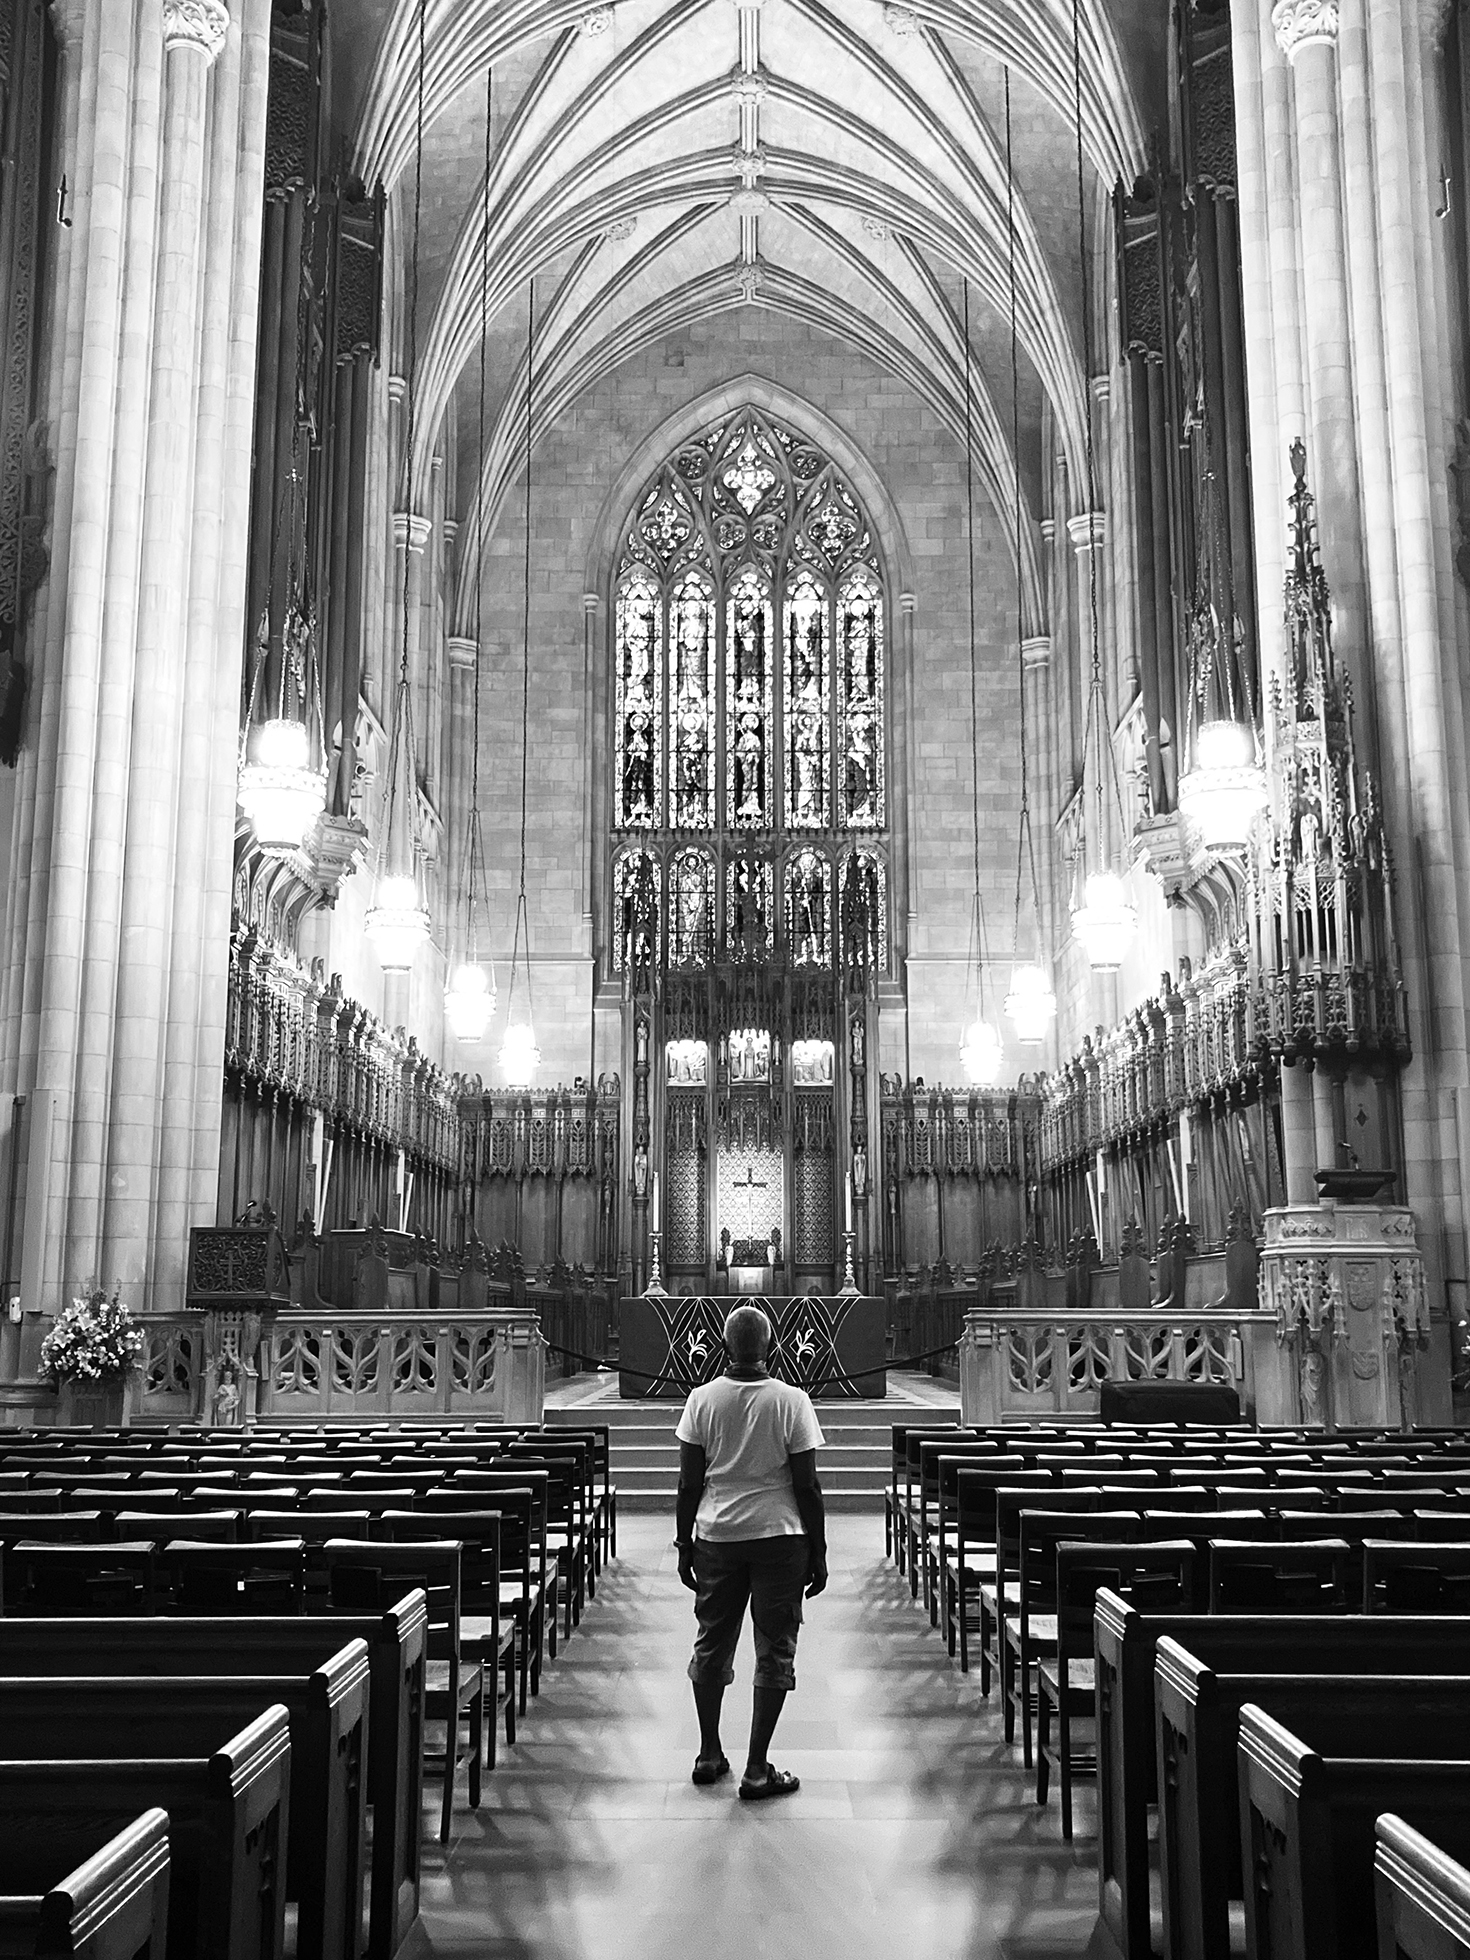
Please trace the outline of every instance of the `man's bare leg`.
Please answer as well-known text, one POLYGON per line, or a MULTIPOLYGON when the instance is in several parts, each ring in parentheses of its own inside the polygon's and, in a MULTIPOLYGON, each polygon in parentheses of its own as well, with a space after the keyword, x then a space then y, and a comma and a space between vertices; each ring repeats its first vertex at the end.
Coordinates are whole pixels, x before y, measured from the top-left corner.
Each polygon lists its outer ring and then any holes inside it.
POLYGON ((724 1684, 720 1682, 699 1682, 694 1684, 694 1698, 701 1732, 700 1761, 719 1761, 723 1754, 720 1736, 720 1723, 724 1684))

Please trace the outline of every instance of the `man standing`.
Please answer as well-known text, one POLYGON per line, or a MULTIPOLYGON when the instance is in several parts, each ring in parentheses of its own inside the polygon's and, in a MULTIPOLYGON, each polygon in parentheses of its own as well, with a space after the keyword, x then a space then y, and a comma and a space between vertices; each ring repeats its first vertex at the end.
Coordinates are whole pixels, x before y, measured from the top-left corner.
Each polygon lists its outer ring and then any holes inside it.
POLYGON ((710 1785, 730 1772, 720 1742, 720 1713, 747 1604, 751 1610, 756 1656, 752 1726, 740 1798, 754 1802, 794 1793, 799 1778, 771 1766, 767 1752, 786 1696, 795 1686, 794 1662, 803 1601, 824 1591, 827 1576, 824 1505, 816 1471, 816 1452, 824 1440, 810 1397, 801 1389, 772 1379, 766 1366, 773 1332, 766 1314, 751 1304, 732 1310, 723 1329, 729 1363, 725 1376, 691 1391, 676 1433, 682 1446, 676 1536, 681 1582, 696 1594, 697 1636, 689 1670, 702 1737, 692 1781, 710 1785))

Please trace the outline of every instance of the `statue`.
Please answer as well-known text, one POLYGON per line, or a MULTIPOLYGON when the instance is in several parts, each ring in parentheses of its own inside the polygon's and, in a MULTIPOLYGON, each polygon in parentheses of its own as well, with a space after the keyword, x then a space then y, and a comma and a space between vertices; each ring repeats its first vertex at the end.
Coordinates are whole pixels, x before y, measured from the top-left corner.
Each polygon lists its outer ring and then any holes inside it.
POLYGON ((853 1194, 855 1201, 861 1201, 867 1196, 867 1183, 868 1169, 866 1147, 860 1143, 853 1152, 852 1173, 853 1194))
POLYGON ((641 1142, 635 1147, 633 1163, 633 1180, 635 1196, 640 1199, 646 1198, 648 1187, 648 1154, 646 1146, 641 1142))

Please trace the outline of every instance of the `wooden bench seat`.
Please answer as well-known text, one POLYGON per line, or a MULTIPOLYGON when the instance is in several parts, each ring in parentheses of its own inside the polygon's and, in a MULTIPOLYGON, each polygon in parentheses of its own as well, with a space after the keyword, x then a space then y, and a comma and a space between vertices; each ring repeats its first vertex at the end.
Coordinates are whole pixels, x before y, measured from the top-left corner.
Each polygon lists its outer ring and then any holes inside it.
POLYGON ((48 1862, 14 1861, 0 1844, 0 1960, 42 1960, 42 1956, 85 1955, 85 1960, 135 1960, 139 1953, 162 1956, 167 1936, 170 1861, 168 1813, 156 1807, 146 1810, 72 1870, 64 1869, 67 1854, 54 1854, 48 1862))
POLYGON ((262 1707, 280 1703, 289 1713, 291 1744, 289 1853, 286 1862, 287 1898, 298 1901, 297 1960, 355 1960, 360 1951, 366 1869, 364 1792, 369 1704, 369 1657, 366 1642, 356 1638, 309 1673, 262 1673, 221 1676, 44 1676, 0 1679, 0 1745, 9 1757, 64 1759, 93 1757, 100 1737, 127 1759, 206 1754, 219 1738, 245 1726, 262 1707))
POLYGON ((1464 1671, 1470 1644, 1470 1619, 1335 1615, 1317 1617, 1143 1614, 1106 1588, 1097 1593, 1094 1626, 1099 1818, 1098 1867, 1100 1913, 1117 1947, 1130 1960, 1146 1960, 1150 1953, 1148 1811, 1156 1790, 1154 1672, 1156 1641, 1168 1636, 1220 1672, 1270 1669, 1272 1654, 1292 1668, 1309 1652, 1315 1672, 1372 1673, 1390 1669, 1407 1673, 1449 1675, 1464 1671))
POLYGON ((1318 1746, 1360 1755, 1436 1755, 1449 1737, 1463 1750, 1470 1710, 1470 1676, 1298 1674, 1279 1668, 1217 1674, 1171 1638, 1156 1649, 1156 1725, 1160 1783, 1158 1838, 1167 1952, 1177 1960, 1226 1960, 1230 1950, 1229 1901, 1243 1897, 1237 1762, 1240 1708, 1256 1702, 1287 1727, 1307 1726, 1318 1746))
MULTIPOLYGON (((1251 1875, 1245 1900, 1248 1950, 1275 1960, 1377 1960, 1378 1948, 1374 1886, 1375 1827, 1379 1815, 1389 1810, 1420 1830, 1432 1829, 1437 1843, 1454 1859, 1470 1856, 1470 1758, 1449 1753, 1465 1744, 1464 1725, 1441 1724, 1435 1755, 1367 1755, 1359 1747, 1370 1738, 1361 1733, 1350 1754, 1331 1755, 1314 1746, 1312 1736, 1322 1717, 1311 1716, 1305 1738, 1274 1719, 1255 1703, 1241 1709, 1238 1756, 1242 1840, 1249 1848, 1251 1875)), ((1429 1734, 1416 1727, 1406 1740, 1427 1749, 1429 1734)))
POLYGON ((1388 1813, 1376 1819, 1374 1871, 1379 1960, 1470 1960, 1470 1871, 1398 1816, 1388 1813))
POLYGON ((411 1591, 383 1614, 286 1616, 278 1618, 134 1618, 0 1621, 0 1672, 6 1675, 235 1674, 258 1672, 310 1673, 354 1638, 367 1641, 371 1694, 366 1798, 372 1809, 369 1960, 388 1960, 418 1915, 421 1878, 422 1734, 424 1720, 427 1608, 423 1592, 411 1591))
POLYGON ((168 1960, 282 1960, 285 1923, 285 1856, 289 1818, 290 1741, 288 1712, 276 1703, 207 1754, 142 1760, 107 1759, 0 1761, 0 1834, 7 1871, 64 1867, 93 1855, 99 1832, 122 1829, 144 1809, 161 1808, 169 1817, 168 1960))

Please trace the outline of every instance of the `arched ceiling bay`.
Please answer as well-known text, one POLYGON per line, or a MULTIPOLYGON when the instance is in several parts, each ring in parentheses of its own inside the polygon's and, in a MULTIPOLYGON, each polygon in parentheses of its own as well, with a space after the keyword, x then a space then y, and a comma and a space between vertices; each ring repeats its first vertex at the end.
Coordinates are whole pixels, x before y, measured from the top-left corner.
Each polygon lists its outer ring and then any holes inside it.
MULTIPOLYGON (((477 475, 490 524, 525 452, 526 285, 537 280, 537 328, 532 357, 538 430, 633 355, 713 316, 751 306, 794 316, 907 382, 958 438, 964 428, 963 287, 969 281, 977 472, 999 511, 1009 512, 1018 471, 1026 512, 1020 569, 1033 629, 1044 624, 1036 538, 1045 407, 1080 508, 1086 472, 1072 0, 578 0, 427 0, 424 21, 425 136, 417 345, 419 430, 432 436, 458 394, 461 452, 478 408, 484 242, 488 207, 488 422, 477 475), (1009 226, 1013 221, 1020 349, 1019 444, 1012 444, 1009 226), (487 65, 493 69, 495 102, 488 195, 482 167, 487 65), (1008 179, 1002 101, 1009 79, 1015 168, 1008 179)), ((1144 165, 1140 100, 1151 97, 1161 60, 1159 5, 1129 0, 1075 0, 1081 39, 1081 132, 1096 308, 1101 192, 1144 165)), ((411 224, 420 0, 357 0, 362 21, 343 75, 349 94, 361 87, 354 149, 363 176, 390 186, 399 276, 411 224)), ((422 442, 415 499, 422 499, 430 442, 422 442)))

